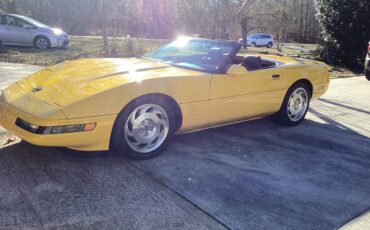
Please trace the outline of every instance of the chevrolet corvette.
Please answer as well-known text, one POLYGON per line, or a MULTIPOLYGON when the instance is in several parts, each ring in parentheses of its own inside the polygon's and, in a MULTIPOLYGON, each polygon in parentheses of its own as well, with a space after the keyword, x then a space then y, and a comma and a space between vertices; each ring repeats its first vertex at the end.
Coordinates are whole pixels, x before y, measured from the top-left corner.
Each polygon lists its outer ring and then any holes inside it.
POLYGON ((165 149, 174 134, 186 133, 272 115, 281 124, 291 126, 299 125, 304 119, 309 107, 310 101, 322 95, 327 91, 329 84, 328 66, 320 62, 291 57, 268 55, 238 55, 241 46, 238 42, 185 37, 181 37, 173 42, 145 55, 141 58, 113 59, 85 59, 69 61, 45 68, 7 87, 0 95, 0 124, 6 129, 28 142, 36 145, 62 147, 83 151, 95 151, 112 150, 137 159, 147 159, 155 156, 165 149))

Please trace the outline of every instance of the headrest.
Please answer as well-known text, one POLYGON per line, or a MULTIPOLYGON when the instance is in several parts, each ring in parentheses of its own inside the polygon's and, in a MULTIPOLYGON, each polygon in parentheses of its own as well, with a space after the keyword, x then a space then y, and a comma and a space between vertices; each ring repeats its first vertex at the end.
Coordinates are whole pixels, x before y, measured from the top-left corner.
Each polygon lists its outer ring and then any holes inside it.
POLYGON ((249 71, 257 70, 262 68, 261 59, 261 57, 257 56, 246 56, 243 60, 242 65, 247 68, 248 72, 249 71))

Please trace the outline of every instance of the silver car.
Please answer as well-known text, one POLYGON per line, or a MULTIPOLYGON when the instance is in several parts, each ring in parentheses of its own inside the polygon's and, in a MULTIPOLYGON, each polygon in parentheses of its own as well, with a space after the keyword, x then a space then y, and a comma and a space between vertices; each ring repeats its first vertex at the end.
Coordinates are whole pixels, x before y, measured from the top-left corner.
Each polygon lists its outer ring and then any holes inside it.
POLYGON ((69 42, 68 35, 62 30, 57 28, 53 28, 31 18, 24 16, 12 14, 0 14, 0 44, 5 45, 33 46, 40 49, 45 49, 53 47, 63 47, 67 46, 69 42))
MULTIPOLYGON (((274 44, 273 36, 269 34, 251 34, 247 36, 247 44, 248 46, 255 47, 266 46, 267 48, 271 48, 274 44)), ((239 39, 239 42, 242 43, 243 41, 243 39, 239 39)))

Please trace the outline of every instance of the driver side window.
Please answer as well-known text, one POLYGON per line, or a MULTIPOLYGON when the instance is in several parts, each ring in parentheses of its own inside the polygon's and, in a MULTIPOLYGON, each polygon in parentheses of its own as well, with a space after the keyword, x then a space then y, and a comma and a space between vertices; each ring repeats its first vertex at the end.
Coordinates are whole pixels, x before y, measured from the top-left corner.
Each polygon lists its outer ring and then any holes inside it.
POLYGON ((16 24, 16 26, 22 27, 27 28, 25 27, 29 28, 33 28, 34 26, 31 24, 21 19, 17 18, 15 18, 16 24))
POLYGON ((5 24, 9 26, 16 26, 16 22, 15 17, 9 16, 5 16, 5 24))
POLYGON ((26 27, 30 28, 34 27, 33 25, 21 19, 11 16, 6 16, 4 17, 5 21, 4 19, 4 24, 9 26, 26 27))

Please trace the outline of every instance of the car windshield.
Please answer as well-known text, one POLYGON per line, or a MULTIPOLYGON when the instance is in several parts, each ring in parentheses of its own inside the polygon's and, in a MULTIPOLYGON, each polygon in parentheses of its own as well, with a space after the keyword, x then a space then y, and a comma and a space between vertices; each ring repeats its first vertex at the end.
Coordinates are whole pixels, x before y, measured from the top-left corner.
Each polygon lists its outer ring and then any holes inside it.
POLYGON ((220 73, 231 58, 238 50, 241 46, 237 43, 225 41, 215 41, 211 40, 182 37, 173 42, 145 55, 144 58, 164 63, 178 67, 211 73, 220 73))
POLYGON ((34 25, 35 26, 43 28, 48 28, 50 27, 34 19, 24 16, 20 16, 18 17, 34 25))

